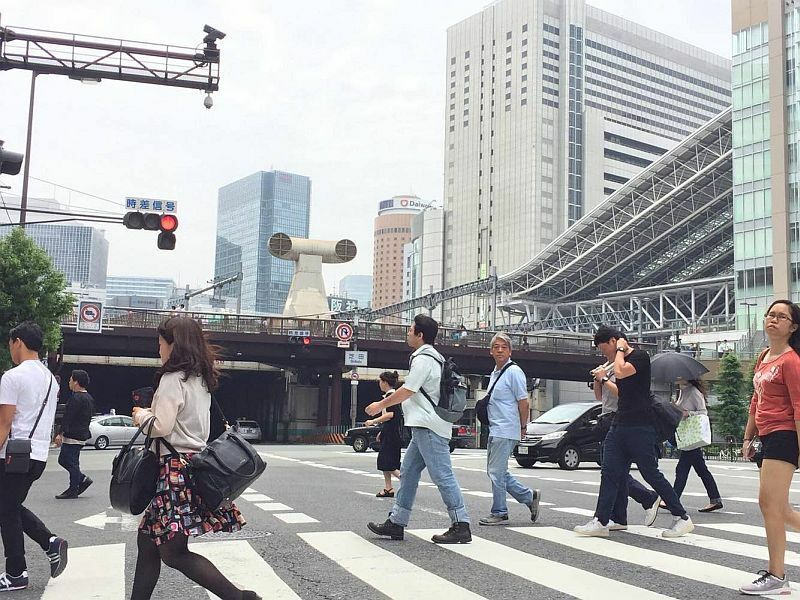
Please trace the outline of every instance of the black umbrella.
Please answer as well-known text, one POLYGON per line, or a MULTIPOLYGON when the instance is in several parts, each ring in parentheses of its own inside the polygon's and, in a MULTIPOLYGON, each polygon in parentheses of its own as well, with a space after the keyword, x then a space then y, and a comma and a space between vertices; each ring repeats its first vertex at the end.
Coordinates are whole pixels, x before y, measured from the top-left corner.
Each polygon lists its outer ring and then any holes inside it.
POLYGON ((672 383, 678 379, 682 379, 687 381, 697 379, 703 374, 708 372, 708 369, 700 362, 687 354, 672 352, 668 352, 655 355, 651 361, 651 375, 654 380, 664 382, 672 383))

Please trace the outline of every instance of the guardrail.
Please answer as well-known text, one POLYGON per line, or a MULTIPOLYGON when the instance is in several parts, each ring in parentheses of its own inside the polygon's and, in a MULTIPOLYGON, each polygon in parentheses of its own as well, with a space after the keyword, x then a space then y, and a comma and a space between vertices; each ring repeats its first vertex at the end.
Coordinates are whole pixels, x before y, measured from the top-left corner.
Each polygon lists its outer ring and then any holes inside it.
MULTIPOLYGON (((307 330, 312 338, 328 338, 336 341, 335 328, 342 321, 326 319, 307 319, 272 316, 257 316, 220 313, 163 311, 118 307, 103 307, 103 327, 120 327, 155 328, 164 320, 172 316, 184 316, 197 320, 205 331, 277 335, 289 336, 289 331, 307 330)), ((588 355, 598 355, 590 338, 556 334, 510 333, 515 351, 549 352, 588 355)), ((441 347, 463 346, 473 348, 488 348, 495 331, 456 329, 441 327, 436 344, 441 347)), ((405 342, 408 329, 406 325, 361 321, 354 329, 356 333, 354 339, 358 341, 374 341, 405 342)), ((77 312, 62 320, 63 326, 74 326, 77 321, 77 312)))

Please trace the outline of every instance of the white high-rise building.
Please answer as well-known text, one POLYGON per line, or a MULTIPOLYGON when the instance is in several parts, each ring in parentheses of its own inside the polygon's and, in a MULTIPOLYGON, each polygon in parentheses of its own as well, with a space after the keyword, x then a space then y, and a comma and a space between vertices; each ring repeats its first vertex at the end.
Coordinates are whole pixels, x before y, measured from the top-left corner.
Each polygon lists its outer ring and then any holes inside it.
MULTIPOLYGON (((500 0, 448 29, 447 47, 444 197, 446 231, 444 287, 449 287, 486 277, 494 266, 500 276, 525 263, 589 210, 701 124, 731 105, 729 60, 585 4, 584 0, 500 0)), ((471 321, 485 321, 484 307, 471 305, 475 300, 466 297, 446 303, 445 321, 469 315, 471 321)))

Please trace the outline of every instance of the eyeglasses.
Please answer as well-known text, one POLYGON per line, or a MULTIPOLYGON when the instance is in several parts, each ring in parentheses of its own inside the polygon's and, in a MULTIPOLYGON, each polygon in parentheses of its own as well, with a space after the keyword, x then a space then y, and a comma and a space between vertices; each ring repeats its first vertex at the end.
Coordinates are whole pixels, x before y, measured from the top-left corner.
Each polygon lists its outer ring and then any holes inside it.
POLYGON ((765 315, 764 319, 769 320, 786 321, 793 322, 791 317, 783 313, 777 313, 771 312, 766 314, 765 315))

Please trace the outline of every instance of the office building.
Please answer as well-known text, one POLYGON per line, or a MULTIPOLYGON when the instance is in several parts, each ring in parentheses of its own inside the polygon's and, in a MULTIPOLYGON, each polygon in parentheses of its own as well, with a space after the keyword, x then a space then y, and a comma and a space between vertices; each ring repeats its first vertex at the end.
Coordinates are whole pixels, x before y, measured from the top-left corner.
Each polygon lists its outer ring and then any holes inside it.
POLYGON ((774 298, 800 299, 800 177, 798 173, 798 146, 800 127, 800 101, 797 84, 800 79, 800 3, 794 1, 732 0, 733 85, 734 269, 736 276, 737 324, 739 328, 761 329, 759 316, 774 298))
MULTIPOLYGON (((63 273, 68 286, 75 288, 91 288, 106 289, 109 244, 103 230, 88 226, 78 225, 27 223, 25 233, 50 256, 56 269, 63 273)), ((12 227, 0 227, 0 238, 11 232, 12 227)))
MULTIPOLYGON (((586 4, 583 0, 500 0, 447 30, 444 206, 446 227, 444 287, 449 287, 486 277, 494 266, 500 276, 526 263, 574 222, 696 128, 730 105, 730 61, 586 4)), ((467 305, 473 300, 464 298, 446 304, 451 317, 468 314, 480 319, 480 307, 467 305)))
POLYGON ((414 215, 411 222, 411 241, 404 246, 403 300, 407 300, 433 292, 441 290, 442 286, 444 243, 444 210, 431 208, 414 215))
POLYGON ((176 287, 174 280, 168 278, 129 276, 108 276, 106 286, 106 292, 109 304, 116 306, 122 306, 134 308, 150 308, 155 309, 170 308, 165 304, 175 295, 176 287))
POLYGON ((362 308, 366 308, 371 306, 373 286, 373 277, 370 275, 349 275, 342 278, 339 283, 338 290, 338 295, 343 298, 354 299, 358 301, 358 306, 362 308))
POLYGON ((411 221, 414 216, 429 205, 416 196, 395 196, 379 203, 378 215, 374 221, 374 248, 372 308, 379 308, 402 301, 403 297, 403 246, 411 240, 411 221))
POLYGON ((225 287, 221 292, 223 296, 236 297, 241 293, 241 310, 246 312, 282 314, 294 271, 295 263, 273 257, 268 250, 267 243, 272 234, 281 232, 293 237, 308 238, 309 230, 311 180, 306 176, 280 171, 261 171, 219 188, 215 264, 215 278, 230 277, 242 272, 242 279, 225 287))

